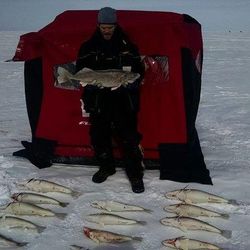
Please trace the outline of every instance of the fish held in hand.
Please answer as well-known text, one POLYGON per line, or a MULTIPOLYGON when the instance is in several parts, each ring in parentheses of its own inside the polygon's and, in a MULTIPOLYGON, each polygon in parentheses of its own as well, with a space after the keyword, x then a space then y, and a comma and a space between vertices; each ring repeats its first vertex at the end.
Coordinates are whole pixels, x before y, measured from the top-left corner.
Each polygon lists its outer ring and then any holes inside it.
POLYGON ((139 224, 144 225, 147 223, 144 221, 139 221, 131 219, 126 218, 121 216, 116 215, 107 213, 100 213, 98 214, 91 214, 86 216, 85 219, 89 222, 98 223, 96 224, 105 225, 128 225, 139 224))
POLYGON ((175 204, 164 207, 164 210, 168 212, 177 214, 178 216, 197 217, 201 216, 212 217, 220 217, 226 219, 230 218, 228 214, 219 213, 214 211, 190 204, 181 203, 179 204, 175 204))
POLYGON ((178 228, 184 232, 186 232, 189 230, 198 230, 211 232, 220 234, 221 235, 226 238, 231 238, 232 232, 229 230, 222 230, 210 224, 200 220, 192 218, 186 217, 167 217, 160 220, 160 221, 163 225, 170 226, 178 228))
POLYGON ((2 216, 0 219, 0 228, 17 229, 23 229, 30 230, 34 231, 38 233, 42 232, 46 227, 41 226, 37 225, 30 221, 20 218, 12 216, 2 216))
POLYGON ((45 204, 58 205, 62 207, 66 207, 69 203, 67 203, 61 202, 55 199, 54 198, 39 194, 33 193, 16 193, 11 196, 11 197, 13 200, 18 201, 30 203, 35 204, 45 204))
POLYGON ((113 201, 96 201, 92 202, 91 206, 97 208, 109 211, 110 212, 115 212, 132 211, 142 211, 151 213, 152 211, 153 210, 146 209, 142 207, 134 205, 131 205, 119 202, 113 201))
POLYGON ((56 192, 68 194, 72 196, 77 197, 81 195, 81 193, 73 190, 70 188, 47 180, 39 179, 34 179, 34 178, 22 184, 19 185, 22 186, 32 191, 44 193, 51 192, 56 192))
POLYGON ((138 241, 142 241, 142 238, 140 237, 136 237, 119 234, 107 231, 94 229, 86 227, 84 227, 83 230, 84 234, 98 244, 103 242, 104 243, 120 243, 134 240, 138 241))
POLYGON ((61 213, 55 213, 52 211, 48 209, 43 208, 36 205, 24 202, 11 202, 13 203, 9 203, 5 208, 0 209, 0 213, 10 215, 26 215, 30 216, 32 215, 36 216, 51 217, 57 217, 61 219, 63 219, 65 218, 67 214, 61 213))
POLYGON ((183 250, 203 250, 201 249, 208 250, 220 250, 222 249, 215 245, 207 242, 191 239, 189 239, 185 237, 179 237, 177 238, 164 240, 162 243, 164 246, 169 247, 174 249, 183 250))
POLYGON ((225 203, 232 204, 236 205, 238 203, 234 200, 231 200, 203 191, 195 189, 178 189, 180 190, 176 190, 169 192, 168 191, 165 195, 166 198, 170 199, 179 200, 188 204, 199 203, 225 203))
POLYGON ((121 85, 125 86, 132 83, 141 76, 140 75, 139 73, 130 72, 117 69, 101 70, 93 70, 88 68, 84 68, 76 73, 77 74, 72 74, 66 69, 62 67, 58 67, 57 72, 58 75, 57 80, 59 86, 66 82, 68 82, 72 80, 76 80, 80 82, 78 83, 83 86, 83 87, 87 85, 94 85, 103 88, 105 87, 113 89, 119 88, 121 85))

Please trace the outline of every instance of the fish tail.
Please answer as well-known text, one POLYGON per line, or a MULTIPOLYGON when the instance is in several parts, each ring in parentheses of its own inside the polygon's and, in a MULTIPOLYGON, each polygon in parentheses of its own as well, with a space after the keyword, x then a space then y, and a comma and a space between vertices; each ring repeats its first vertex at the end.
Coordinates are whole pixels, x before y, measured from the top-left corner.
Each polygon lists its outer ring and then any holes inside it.
POLYGON ((71 74, 65 69, 62 67, 58 67, 57 71, 58 75, 57 80, 59 84, 69 81, 70 79, 71 74))
POLYGON ((67 207, 69 204, 70 203, 64 202, 59 202, 59 205, 62 207, 67 207))
POLYGON ((221 235, 226 238, 229 239, 232 237, 232 231, 228 230, 221 230, 221 235))
POLYGON ((37 226, 38 233, 44 232, 43 231, 47 228, 44 226, 37 226))
POLYGON ((239 205, 239 204, 236 200, 232 199, 228 201, 228 204, 235 205, 239 205))
POLYGON ((154 211, 150 209, 144 209, 143 211, 148 213, 152 213, 154 211))
POLYGON ((144 238, 140 237, 134 236, 136 237, 132 237, 133 240, 140 241, 140 243, 143 239, 144 238))
POLYGON ((137 221, 138 224, 142 225, 146 225, 148 223, 145 221, 137 221))
POLYGON ((220 216, 224 219, 229 219, 230 216, 227 214, 220 214, 220 216))
POLYGON ((64 219, 67 215, 66 213, 55 213, 55 216, 60 219, 64 219))
POLYGON ((28 243, 29 242, 19 242, 15 244, 19 247, 21 247, 26 246, 28 243))

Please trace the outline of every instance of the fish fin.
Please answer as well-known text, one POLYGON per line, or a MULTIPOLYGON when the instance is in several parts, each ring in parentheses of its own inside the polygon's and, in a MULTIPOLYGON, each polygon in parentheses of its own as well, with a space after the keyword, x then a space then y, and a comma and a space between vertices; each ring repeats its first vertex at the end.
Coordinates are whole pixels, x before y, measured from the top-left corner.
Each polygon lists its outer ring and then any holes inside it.
POLYGON ((77 198, 81 196, 83 194, 80 192, 76 191, 72 191, 71 195, 75 198, 77 198))
POLYGON ((66 207, 70 204, 67 202, 59 202, 59 205, 62 207, 66 207))
POLYGON ((226 238, 229 239, 232 237, 232 231, 230 230, 221 230, 221 235, 226 238))
POLYGON ((147 223, 146 221, 137 221, 137 224, 144 225, 148 224, 147 223))
POLYGON ((79 71, 80 73, 80 71, 83 72, 87 72, 94 71, 92 69, 85 67, 79 71))
POLYGON ((118 89, 121 85, 117 85, 119 86, 113 87, 112 86, 111 91, 118 89))
POLYGON ((60 219, 64 219, 67 215, 66 213, 55 213, 55 216, 60 219))
POLYGON ((232 199, 231 198, 228 202, 228 204, 235 205, 239 205, 239 204, 236 200, 232 199))
POLYGON ((143 239, 144 238, 140 237, 134 236, 136 237, 132 237, 133 240, 140 241, 140 243, 143 239))
POLYGON ((186 199, 183 201, 187 204, 193 204, 193 203, 190 199, 186 199))
POLYGON ((88 84, 80 81, 79 84, 83 87, 84 87, 88 84))

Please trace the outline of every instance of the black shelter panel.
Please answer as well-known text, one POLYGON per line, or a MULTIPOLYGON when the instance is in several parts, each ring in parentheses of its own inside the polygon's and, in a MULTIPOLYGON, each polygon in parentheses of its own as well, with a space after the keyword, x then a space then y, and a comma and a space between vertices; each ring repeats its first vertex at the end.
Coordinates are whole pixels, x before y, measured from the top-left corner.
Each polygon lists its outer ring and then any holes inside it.
POLYGON ((36 59, 25 61, 24 68, 25 91, 26 103, 27 110, 29 121, 31 127, 32 137, 34 137, 39 119, 42 102, 43 90, 42 64, 42 58, 36 58, 36 59))
MULTIPOLYGON (((200 143, 195 125, 200 100, 201 84, 201 74, 198 70, 190 50, 185 48, 181 49, 182 59, 182 69, 183 83, 187 131, 187 144, 165 144, 163 143, 159 145, 160 161, 160 179, 166 179, 181 182, 196 182, 204 184, 213 184, 209 174, 209 170, 207 170, 206 166, 200 145, 200 143)), ((200 60, 202 61, 202 56, 200 60)))

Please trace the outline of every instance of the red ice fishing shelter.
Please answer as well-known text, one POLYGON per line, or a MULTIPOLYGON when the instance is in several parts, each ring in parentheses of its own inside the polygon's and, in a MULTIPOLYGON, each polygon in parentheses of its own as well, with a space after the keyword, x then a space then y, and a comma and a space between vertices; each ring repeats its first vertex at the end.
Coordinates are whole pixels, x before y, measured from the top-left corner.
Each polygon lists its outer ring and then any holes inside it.
MULTIPOLYGON (((141 87, 141 101, 139 117, 139 129, 143 136, 142 143, 146 167, 160 168, 160 179, 166 179, 184 182, 197 182, 207 184, 213 184, 205 164, 195 125, 200 97, 203 47, 202 41, 201 26, 196 20, 188 15, 166 12, 140 11, 131 11, 117 10, 119 24, 129 36, 131 41, 137 45, 145 63, 146 69, 144 83, 141 87)), ((68 89, 54 87, 55 79, 54 70, 55 66, 75 61, 81 44, 90 38, 96 27, 98 10, 78 10, 74 11, 66 11, 56 17, 55 20, 37 32, 33 32, 21 35, 13 61, 25 61, 25 89, 27 109, 32 133, 32 142, 22 142, 25 148, 13 155, 26 157, 38 167, 49 166, 51 162, 95 164, 89 137, 89 129, 88 114, 83 112, 80 100, 84 89, 68 89)), ((119 154, 114 145, 115 154, 119 160, 119 154)))

